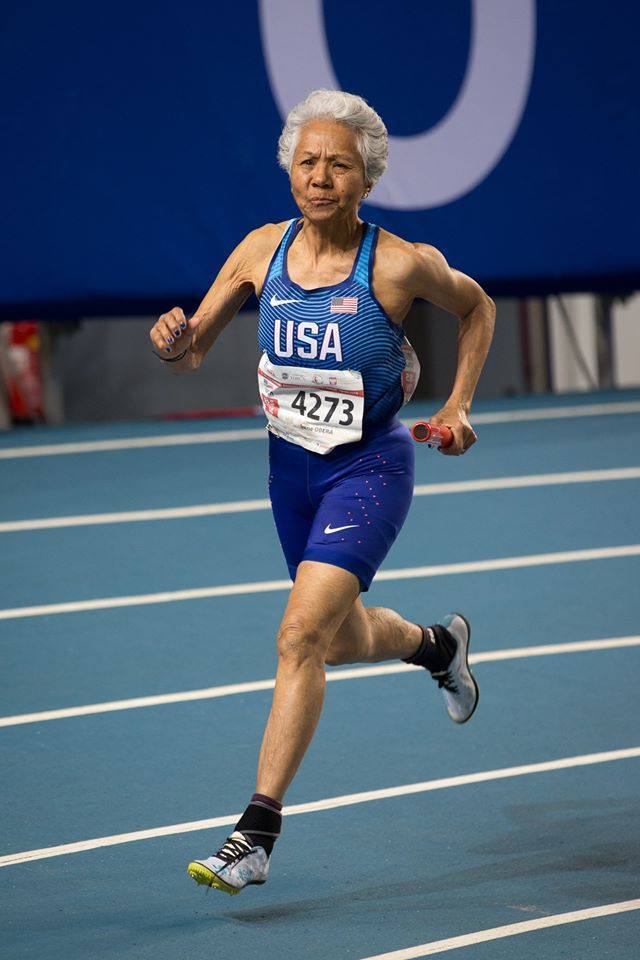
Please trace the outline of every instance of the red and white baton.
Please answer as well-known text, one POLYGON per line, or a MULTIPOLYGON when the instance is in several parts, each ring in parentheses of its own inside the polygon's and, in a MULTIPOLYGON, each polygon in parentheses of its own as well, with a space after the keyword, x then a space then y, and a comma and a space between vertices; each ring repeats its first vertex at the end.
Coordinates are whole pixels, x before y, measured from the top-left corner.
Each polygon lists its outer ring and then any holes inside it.
POLYGON ((411 435, 416 442, 425 443, 432 448, 446 448, 450 446, 453 441, 453 434, 450 428, 444 425, 440 426, 433 425, 426 421, 417 421, 411 428, 411 435))

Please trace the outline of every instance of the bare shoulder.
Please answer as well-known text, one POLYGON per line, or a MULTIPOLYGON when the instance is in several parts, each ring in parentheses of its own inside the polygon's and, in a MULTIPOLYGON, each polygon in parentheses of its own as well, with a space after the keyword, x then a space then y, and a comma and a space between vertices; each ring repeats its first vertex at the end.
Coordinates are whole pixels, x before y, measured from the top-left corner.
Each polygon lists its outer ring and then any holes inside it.
POLYGON ((384 281, 407 285, 408 289, 417 291, 423 287, 425 273, 437 273, 446 262, 442 254, 434 247, 427 244, 410 242, 381 228, 379 234, 376 266, 380 265, 380 278, 384 281))
POLYGON ((289 221, 284 221, 279 223, 268 223, 256 228, 248 233, 236 249, 238 253, 255 256, 259 258, 263 256, 270 250, 273 252, 282 238, 289 221))
POLYGON ((250 232, 241 245, 245 247, 245 255, 249 262, 249 266, 256 295, 260 296, 271 260, 287 228, 289 221, 283 221, 278 223, 268 223, 250 232))
POLYGON ((413 245, 400 237, 380 227, 379 231, 372 274, 373 292, 389 318, 397 324, 402 324, 416 296, 412 279, 415 266, 416 252, 413 245))
POLYGON ((381 229, 378 242, 381 256, 376 256, 374 275, 374 286, 376 294, 392 319, 403 319, 415 298, 429 301, 458 317, 464 316, 479 302, 489 299, 477 282, 458 270, 450 267, 444 255, 434 246, 422 243, 412 243, 381 229))
POLYGON ((432 245, 421 243, 414 243, 413 245, 417 260, 417 268, 424 279, 425 274, 436 278, 444 272, 450 269, 446 259, 442 252, 432 245))
POLYGON ((267 223, 254 229, 246 236, 245 240, 257 246, 263 245, 276 242, 281 238, 289 223, 289 220, 276 223, 267 223))
POLYGON ((268 223, 256 228, 248 233, 233 251, 222 269, 222 274, 237 283, 250 283, 259 295, 265 274, 272 256, 281 240, 289 221, 284 221, 279 223, 268 223))

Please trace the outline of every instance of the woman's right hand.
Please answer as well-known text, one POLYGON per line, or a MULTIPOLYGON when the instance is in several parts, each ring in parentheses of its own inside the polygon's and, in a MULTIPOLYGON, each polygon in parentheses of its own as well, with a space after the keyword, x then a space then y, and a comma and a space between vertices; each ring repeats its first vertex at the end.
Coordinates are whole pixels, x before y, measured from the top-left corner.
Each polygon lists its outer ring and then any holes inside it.
POLYGON ((181 307, 175 307, 166 313, 160 316, 150 331, 150 336, 155 352, 164 359, 169 359, 180 354, 190 346, 197 327, 197 318, 193 317, 188 322, 181 307))

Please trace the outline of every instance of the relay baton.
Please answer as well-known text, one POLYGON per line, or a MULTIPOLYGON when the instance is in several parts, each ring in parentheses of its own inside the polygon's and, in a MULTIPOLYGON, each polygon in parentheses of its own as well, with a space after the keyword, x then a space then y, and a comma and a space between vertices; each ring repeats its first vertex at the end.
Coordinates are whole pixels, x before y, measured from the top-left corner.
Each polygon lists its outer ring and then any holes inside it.
POLYGON ((430 447, 435 448, 446 448, 450 446, 453 441, 453 433, 449 427, 432 425, 427 421, 417 421, 411 428, 411 435, 416 442, 425 443, 430 447))

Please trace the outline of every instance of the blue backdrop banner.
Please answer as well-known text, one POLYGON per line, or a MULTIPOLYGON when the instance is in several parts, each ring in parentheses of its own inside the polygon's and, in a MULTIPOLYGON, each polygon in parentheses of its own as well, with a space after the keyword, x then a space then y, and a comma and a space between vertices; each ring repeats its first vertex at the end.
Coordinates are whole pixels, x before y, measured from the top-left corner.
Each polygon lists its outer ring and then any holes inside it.
POLYGON ((253 227, 295 215, 287 178, 275 162, 276 143, 286 111, 313 88, 329 86, 361 94, 380 112, 390 132, 390 166, 361 215, 408 239, 435 244, 459 268, 479 279, 493 295, 578 289, 624 291, 640 286, 640 209, 636 179, 640 142, 637 39, 640 31, 640 8, 632 1, 605 6, 598 0, 395 0, 258 0, 236 0, 231 4, 159 0, 94 5, 78 0, 35 2, 5 6, 1 39, 4 214, 0 314, 6 318, 157 311, 197 303, 233 246, 253 227))

